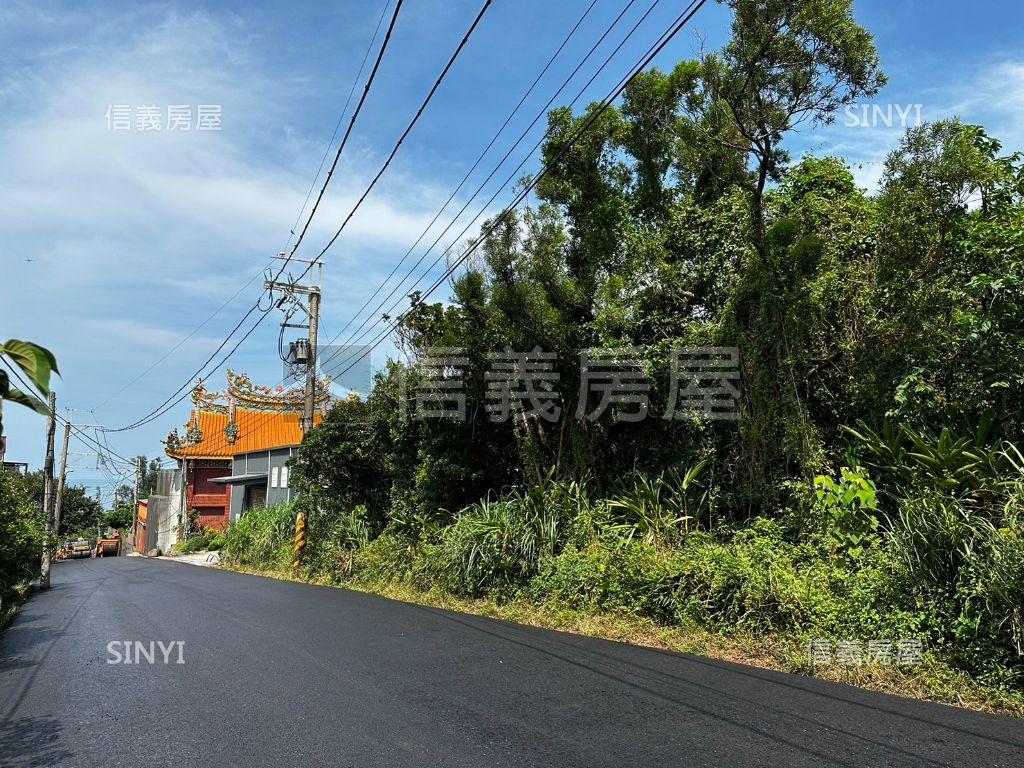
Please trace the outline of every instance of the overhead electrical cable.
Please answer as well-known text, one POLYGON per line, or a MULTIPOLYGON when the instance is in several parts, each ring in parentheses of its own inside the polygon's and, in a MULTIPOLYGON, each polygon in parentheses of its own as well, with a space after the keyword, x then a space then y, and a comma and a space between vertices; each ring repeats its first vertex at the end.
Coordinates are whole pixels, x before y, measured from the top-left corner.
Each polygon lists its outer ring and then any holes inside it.
MULTIPOLYGON (((566 46, 597 3, 597 0, 593 0, 580 17, 523 95, 458 184, 424 230, 396 264, 388 275, 372 294, 334 337, 330 343, 336 341, 362 313, 374 298, 376 298, 438 220, 478 167, 495 143, 566 46)), ((631 0, 622 13, 636 1, 631 0)))
MULTIPOLYGON (((392 149, 387 159, 327 245, 316 258, 322 257, 334 242, 384 173, 443 82, 479 24, 493 0, 486 0, 431 88, 412 119, 392 149)), ((158 417, 188 396, 187 389, 196 376, 203 372, 211 361, 227 344, 233 334, 258 307, 257 303, 242 319, 229 337, 222 342, 198 372, 166 400, 154 411, 136 422, 117 429, 107 430, 113 432, 125 431, 136 428, 158 417)), ((273 305, 258 318, 256 322, 242 338, 207 375, 219 369, 241 344, 260 324, 273 305)), ((315 204, 302 234, 278 272, 278 276, 282 273, 298 247, 318 206, 315 204)), ((385 40, 386 44, 399 9, 402 3, 398 2, 385 40)), ((296 280, 301 280, 313 266, 311 262, 296 280)), ((370 76, 374 76, 379 63, 380 55, 370 76)), ((370 82, 364 91, 365 97, 370 82)))
MULTIPOLYGON (((468 180, 505 129, 550 68, 553 63, 564 49, 578 30, 581 25, 590 13, 596 4, 598 0, 593 0, 579 18, 564 39, 535 78, 533 82, 522 96, 517 104, 512 110, 469 170, 427 227, 394 268, 391 273, 357 313, 333 338, 331 344, 350 326, 352 322, 362 311, 376 295, 380 292, 404 261, 413 251, 426 235, 461 189, 468 180)), ((632 5, 637 1, 631 0, 627 4, 608 28, 573 71, 569 78, 570 81, 583 65, 590 57, 597 48, 632 5)), ((563 83, 562 87, 550 98, 545 106, 527 129, 528 132, 543 115, 545 110, 548 108, 557 96, 564 88, 566 83, 563 83)), ((327 359, 328 363, 338 353, 333 351, 327 359)), ((524 132, 513 148, 519 144, 526 133, 524 132)), ((224 445, 217 446, 213 446, 214 449, 220 448, 226 446, 226 438, 224 445)), ((501 160, 502 164, 507 158, 509 153, 506 153, 506 157, 501 160)), ((474 27, 479 20, 480 13, 474 23, 474 27)), ((247 416, 243 416, 241 420, 246 420, 247 416)), ((240 430, 240 435, 246 433, 240 430)), ((450 68, 451 61, 446 69, 450 68)), ((474 196, 479 193, 478 189, 474 196)), ((387 298, 391 298, 392 293, 387 298)), ((286 383, 282 380, 281 384, 286 383)), ((450 229, 451 225, 446 230, 450 229)))
MULTIPOLYGON (((434 248, 459 220, 464 212, 491 180, 540 119, 546 115, 548 110, 557 98, 615 27, 636 0, 631 0, 625 7, 541 109, 533 120, 469 198, 456 215, 398 283, 371 313, 367 315, 353 333, 341 346, 348 346, 364 337, 373 327, 360 334, 363 329, 406 282, 434 248)), ((656 0, 633 25, 613 51, 609 54, 568 105, 573 106, 637 30, 661 0, 656 0)), ((457 243, 486 211, 501 192, 518 177, 519 172, 542 144, 549 134, 545 132, 501 186, 495 192, 477 215, 463 229, 455 239, 457 243)), ((322 361, 322 366, 333 360, 338 350, 322 361)), ((337 336, 328 343, 332 344, 337 340, 337 336)), ((417 244, 427 232, 425 232, 417 240, 417 244)), ((438 260, 431 265, 430 270, 437 264, 438 260)), ((449 251, 450 247, 443 252, 441 257, 449 251)), ((401 297, 391 309, 401 302, 401 297)))
MULTIPOLYGON (((378 346, 420 305, 465 261, 529 194, 554 165, 558 163, 592 125, 611 105, 626 88, 678 34, 705 4, 707 0, 693 0, 648 49, 645 55, 590 114, 568 139, 556 157, 546 163, 517 196, 456 261, 445 270, 444 274, 432 285, 370 345, 371 349, 378 346)), ((359 362, 357 360, 342 371, 342 375, 359 362)))
MULTIPOLYGON (((262 309, 260 303, 268 290, 264 289, 256 303, 251 307, 212 353, 190 377, 164 401, 153 410, 138 420, 122 427, 104 430, 111 432, 120 432, 132 430, 152 421, 165 413, 168 405, 172 407, 183 399, 178 396, 189 388, 197 378, 202 378, 207 367, 229 342, 234 335, 251 316, 256 311, 262 309)), ((337 153, 330 172, 303 230, 302 234, 292 250, 292 255, 298 246, 314 215, 339 159, 343 148, 368 93, 385 52, 399 12, 404 0, 397 0, 388 30, 377 57, 370 75, 364 87, 362 95, 337 153)), ((291 259, 290 255, 282 264, 274 278, 275 281, 285 270, 291 259)), ((258 319, 256 325, 260 324, 273 305, 271 304, 258 319)), ((210 375, 222 365, 223 361, 205 375, 210 375)), ((255 325, 243 336, 243 340, 253 332, 255 325)), ((253 277, 243 288, 252 283, 257 278, 253 277)), ((231 353, 239 347, 237 343, 231 353)))
POLYGON ((409 135, 471 37, 493 0, 485 0, 471 25, 428 93, 414 116, 398 140, 385 162, 351 210, 330 240, 318 254, 318 259, 324 255, 334 243, 387 169, 405 140, 409 135))
POLYGON ((380 49, 349 123, 324 182, 305 224, 290 252, 289 257, 293 256, 301 244, 321 202, 336 169, 342 154, 369 93, 387 48, 404 0, 397 0, 390 22, 380 49))
POLYGON ((287 251, 291 244, 291 238, 295 233, 307 205, 325 164, 331 148, 336 138, 346 114, 356 87, 361 77, 389 7, 391 0, 386 0, 369 43, 367 47, 356 75, 349 90, 345 103, 340 113, 332 135, 325 149, 315 175, 310 185, 301 208, 290 231, 290 235, 282 251, 287 251))
MULTIPOLYGON (((529 194, 549 171, 553 165, 559 161, 594 121, 610 107, 612 103, 638 74, 657 56, 700 9, 708 0, 694 0, 652 48, 643 60, 589 116, 555 158, 544 166, 538 175, 533 178, 487 229, 445 272, 441 277, 415 300, 370 346, 371 350, 380 344, 420 305, 465 261, 529 194)), ((353 363, 339 373, 344 374, 357 363, 353 363)))
MULTIPOLYGON (((65 418, 54 412, 52 415, 56 423, 63 425, 70 424, 73 436, 91 448, 100 450, 121 461, 131 465, 135 462, 122 456, 91 438, 83 429, 71 423, 65 418)), ((19 382, 26 392, 33 392, 32 385, 23 378, 16 366, 8 365, 5 361, 0 361, 19 382)))

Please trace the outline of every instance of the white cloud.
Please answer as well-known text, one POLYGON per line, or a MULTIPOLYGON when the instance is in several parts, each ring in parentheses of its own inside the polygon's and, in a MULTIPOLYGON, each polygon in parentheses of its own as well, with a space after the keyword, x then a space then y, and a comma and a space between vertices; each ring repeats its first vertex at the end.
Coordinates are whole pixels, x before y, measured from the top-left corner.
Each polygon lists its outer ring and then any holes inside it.
POLYGON ((989 133, 1002 141, 1006 153, 1024 149, 1024 61, 1002 59, 981 64, 960 81, 949 81, 947 72, 927 87, 914 87, 913 98, 900 98, 906 93, 891 85, 869 105, 866 122, 860 105, 851 113, 859 118, 856 122, 845 112, 840 113, 833 125, 810 132, 791 143, 798 150, 843 157, 851 164, 856 183, 872 192, 878 189, 887 155, 897 147, 907 128, 921 121, 936 121, 955 117, 984 126, 989 133), (885 124, 890 108, 893 120, 891 125, 885 124))
POLYGON ((978 123, 986 127, 989 133, 1002 141, 1006 150, 1013 151, 1024 149, 1024 61, 1004 59, 978 68, 968 82, 955 83, 939 91, 944 99, 950 99, 949 103, 944 104, 936 111, 947 117, 958 116, 966 122, 978 123))
MULTIPOLYGON (((0 22, 17 17, 0 35, 0 43, 24 31, 33 43, 0 53, 0 231, 4 232, 0 297, 6 335, 30 338, 53 347, 60 360, 62 403, 84 406, 103 401, 206 319, 284 245, 305 197, 332 125, 306 126, 295 120, 313 86, 280 61, 267 62, 252 31, 233 16, 142 9, 119 15, 60 10, 43 3, 23 6, 25 13, 0 11, 0 22), (111 105, 222 104, 222 131, 174 133, 108 130, 106 110, 111 105)), ((421 232, 448 191, 404 173, 399 162, 364 203, 329 256, 326 320, 338 328, 421 232), (338 300, 355 290, 365 291, 353 306, 338 300)), ((105 409, 102 416, 116 422, 130 420, 162 400, 189 375, 257 297, 259 279, 183 348, 105 409)), ((370 126, 353 138, 306 240, 311 250, 325 244, 378 167, 381 155, 366 143, 370 126)), ((240 352, 240 364, 256 376, 278 374, 273 321, 240 352)), ((142 451, 180 415, 172 413, 152 426, 155 432, 129 435, 142 451)))

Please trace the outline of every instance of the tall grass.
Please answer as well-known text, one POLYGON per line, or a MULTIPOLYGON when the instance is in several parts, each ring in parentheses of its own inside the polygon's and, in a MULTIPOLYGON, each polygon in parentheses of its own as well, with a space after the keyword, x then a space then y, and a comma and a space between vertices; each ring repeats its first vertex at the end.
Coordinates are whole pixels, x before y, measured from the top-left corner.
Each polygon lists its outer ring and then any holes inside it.
POLYGON ((286 568, 290 563, 295 521, 295 510, 293 504, 283 504, 264 508, 251 509, 225 531, 222 555, 229 564, 264 570, 277 570, 286 568))
POLYGON ((436 543, 424 550, 426 561, 421 576, 437 581, 453 591, 475 595, 490 591, 502 592, 524 584, 537 573, 542 562, 555 556, 561 549, 570 533, 570 526, 589 504, 585 489, 576 482, 563 482, 548 478, 544 483, 525 490, 515 491, 497 499, 486 498, 460 511, 453 523, 440 531, 436 543))
POLYGON ((700 479, 709 462, 702 461, 684 470, 674 470, 654 476, 638 475, 608 502, 610 509, 620 514, 619 531, 628 540, 638 537, 647 544, 668 546, 681 544, 684 539, 705 518, 709 505, 709 491, 700 479))

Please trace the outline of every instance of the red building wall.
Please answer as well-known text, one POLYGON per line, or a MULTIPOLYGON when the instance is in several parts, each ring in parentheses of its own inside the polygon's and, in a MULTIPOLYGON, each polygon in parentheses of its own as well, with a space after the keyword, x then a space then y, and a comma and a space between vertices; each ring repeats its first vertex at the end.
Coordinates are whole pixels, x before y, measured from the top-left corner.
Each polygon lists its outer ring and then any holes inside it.
POLYGON ((216 530, 223 530, 228 526, 230 515, 230 486, 209 482, 213 478, 223 477, 230 474, 231 460, 218 461, 214 460, 187 460, 189 465, 187 469, 187 492, 186 507, 189 512, 193 510, 199 513, 195 525, 216 530))

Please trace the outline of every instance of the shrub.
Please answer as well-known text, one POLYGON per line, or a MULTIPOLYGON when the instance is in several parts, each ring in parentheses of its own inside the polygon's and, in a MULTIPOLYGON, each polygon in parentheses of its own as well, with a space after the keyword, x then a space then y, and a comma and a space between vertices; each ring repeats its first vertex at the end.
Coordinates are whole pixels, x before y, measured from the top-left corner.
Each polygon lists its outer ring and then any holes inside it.
POLYGON ((4 603, 19 585, 32 579, 38 575, 44 534, 41 513, 33 504, 26 480, 16 473, 0 470, 0 604, 4 603))
POLYGON ((838 579, 836 568, 821 551, 784 541, 781 527, 775 522, 764 518, 755 518, 748 527, 738 530, 730 537, 693 536, 678 558, 682 566, 677 578, 676 591, 677 610, 681 615, 704 624, 764 632, 777 629, 800 630, 823 625, 836 599, 832 583, 838 579))
POLYGON ((1024 677, 1024 527, 1015 522, 1011 527, 990 531, 987 542, 969 569, 969 579, 962 589, 964 600, 963 620, 958 623, 961 629, 956 643, 965 650, 969 667, 989 677, 1006 678, 1006 668, 1015 668, 1014 676, 1018 685, 1024 677))
POLYGON ((371 582, 404 581, 409 579, 412 573, 417 551, 406 537, 386 531, 364 547, 354 552, 352 559, 352 577, 371 582))
POLYGON ((552 600, 573 607, 592 610, 599 609, 650 617, 669 622, 675 618, 675 576, 678 571, 677 556, 642 541, 605 536, 581 549, 571 547, 547 562, 529 585, 529 595, 538 601, 552 600))
POLYGON ((496 500, 485 499, 462 510, 453 523, 439 532, 437 542, 424 548, 424 563, 416 575, 422 582, 438 584, 454 592, 477 595, 490 591, 504 594, 524 585, 538 570, 543 561, 556 555, 564 545, 569 532, 568 526, 577 511, 582 492, 579 485, 550 481, 496 500))
POLYGON ((678 544, 701 521, 707 512, 709 495, 701 480, 701 476, 709 462, 702 461, 684 471, 671 471, 655 476, 637 475, 633 482, 608 501, 609 508, 621 517, 622 532, 628 539, 638 535, 646 544, 678 544))
POLYGON ((210 529, 201 528, 192 533, 183 541, 179 542, 175 545, 175 549, 182 554, 187 554, 214 549, 211 544, 219 539, 217 532, 210 529))
POLYGON ((228 528, 224 535, 225 540, 223 550, 226 559, 231 563, 250 568, 276 570, 287 568, 291 560, 295 518, 293 504, 284 504, 250 510, 228 528))
POLYGON ((349 511, 318 505, 317 509, 310 515, 309 528, 310 532, 309 541, 304 556, 304 565, 310 573, 337 578, 348 576, 352 570, 354 552, 368 545, 371 538, 367 507, 360 505, 349 511))
POLYGON ((961 428, 959 435, 947 426, 937 434, 927 429, 916 430, 904 425, 897 426, 887 421, 880 432, 875 432, 862 422, 858 423, 858 429, 847 428, 847 432, 858 440, 868 463, 889 481, 894 496, 901 498, 928 493, 932 495, 950 495, 971 503, 987 503, 997 496, 1001 481, 1011 463, 1008 453, 995 443, 996 423, 989 417, 984 417, 976 428, 961 428))
POLYGON ((892 548, 908 580, 950 590, 954 589, 962 570, 985 540, 986 529, 991 527, 986 520, 972 513, 954 498, 923 497, 905 500, 890 522, 890 535, 892 548))
POLYGON ((577 607, 590 607, 630 612, 668 622, 681 621, 717 627, 764 631, 780 628, 793 629, 826 623, 837 599, 831 585, 837 575, 819 549, 816 559, 802 548, 784 541, 777 523, 757 518, 750 526, 733 534, 716 535, 698 532, 690 536, 681 550, 673 551, 628 538, 617 538, 610 533, 583 549, 570 548, 548 563, 530 585, 530 594, 537 599, 552 598, 577 607))
POLYGON ((877 494, 874 484, 863 471, 842 467, 838 480, 823 475, 815 478, 815 508, 824 527, 824 532, 832 539, 833 551, 840 551, 853 560, 858 560, 867 545, 877 541, 876 532, 879 526, 879 520, 875 513, 877 506, 877 494))

